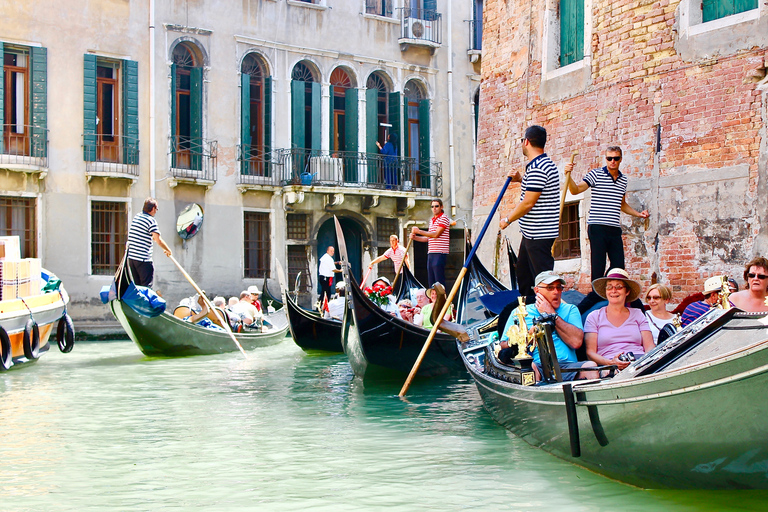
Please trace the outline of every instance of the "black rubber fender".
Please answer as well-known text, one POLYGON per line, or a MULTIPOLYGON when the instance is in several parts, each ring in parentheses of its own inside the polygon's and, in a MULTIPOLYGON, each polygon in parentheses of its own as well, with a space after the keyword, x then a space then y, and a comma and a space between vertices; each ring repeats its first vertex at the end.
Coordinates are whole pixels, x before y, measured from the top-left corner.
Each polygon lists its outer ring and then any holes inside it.
POLYGON ((25 357, 29 360, 36 360, 39 356, 39 344, 40 340, 39 333, 39 329, 37 323, 34 319, 30 318, 27 322, 24 330, 23 339, 23 346, 25 357))
POLYGON ((73 322, 70 316, 66 313, 64 313, 57 324, 56 340, 59 348, 62 353, 69 353, 73 349, 75 340, 75 334, 73 322))
POLYGON ((12 360, 12 350, 10 338, 5 329, 0 325, 0 371, 4 371, 9 370, 13 363, 12 360))

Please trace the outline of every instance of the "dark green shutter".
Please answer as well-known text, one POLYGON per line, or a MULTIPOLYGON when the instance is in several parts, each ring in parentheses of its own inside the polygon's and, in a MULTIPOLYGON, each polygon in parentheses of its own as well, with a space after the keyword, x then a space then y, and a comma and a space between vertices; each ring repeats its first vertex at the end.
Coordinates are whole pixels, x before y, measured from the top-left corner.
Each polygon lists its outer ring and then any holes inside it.
POLYGON ((124 60, 123 65, 123 121, 124 149, 124 163, 131 165, 138 165, 139 155, 138 151, 139 135, 139 116, 138 93, 138 62, 129 60, 124 60))
MULTIPOLYGON (((0 127, 4 126, 4 68, 1 61, 4 61, 4 47, 3 42, 0 41, 0 127)), ((0 133, 0 153, 4 153, 4 138, 0 133)))
POLYGON ((330 95, 329 100, 329 150, 332 151, 336 149, 334 145, 335 137, 335 123, 334 100, 334 87, 332 84, 329 88, 330 95))
POLYGON ((378 137, 378 89, 367 89, 365 94, 366 98, 366 153, 378 153, 378 149, 376 144, 378 137))
POLYGON ((584 51, 583 45, 584 41, 584 0, 561 0, 560 5, 560 67, 565 66, 583 59, 584 51))
POLYGON ((202 68, 191 68, 190 85, 190 135, 191 141, 190 145, 191 167, 192 170, 202 170, 202 154, 204 149, 202 138, 202 76, 203 72, 202 68))
POLYGON ((47 157, 47 49, 43 47, 31 47, 31 54, 32 92, 31 104, 32 132, 32 148, 31 155, 37 157, 47 157))
POLYGON ((437 1, 435 0, 424 0, 423 4, 424 6, 424 10, 427 11, 436 11, 437 5, 437 1))
MULTIPOLYGON (((171 131, 170 129, 171 137, 171 150, 172 160, 171 167, 176 169, 177 163, 177 152, 179 144, 179 140, 176 123, 177 115, 177 92, 176 88, 177 78, 177 65, 173 62, 171 65, 171 84, 170 88, 171 92, 171 116, 170 123, 171 131)), ((153 144, 151 140, 149 144, 153 144)))
MULTIPOLYGON (((251 155, 251 144, 252 144, 250 132, 251 119, 250 118, 250 75, 242 72, 241 77, 241 168, 241 174, 245 175, 249 173, 249 159, 251 155)), ((253 120, 253 122, 258 122, 258 120, 253 120)))
POLYGON ((359 110, 358 89, 354 88, 350 88, 345 91, 345 141, 346 151, 356 153, 358 150, 358 128, 359 124, 358 114, 359 110))
POLYGON ((311 97, 312 101, 311 106, 312 137, 311 142, 311 149, 315 152, 319 152, 321 148, 321 84, 313 81, 311 84, 311 97))
POLYGON ((430 99, 419 100, 418 115, 419 113, 419 150, 420 170, 422 174, 421 183, 422 188, 430 188, 430 99))
MULTIPOLYGON (((403 140, 404 130, 401 130, 400 114, 401 112, 401 94, 398 92, 389 93, 388 103, 388 123, 392 125, 389 133, 396 134, 399 140, 403 140)), ((403 155, 400 151, 400 143, 397 144, 398 155, 403 155)), ((406 122, 407 124, 407 117, 406 122)))
POLYGON ((410 149, 410 144, 411 140, 410 135, 410 130, 411 124, 409 121, 409 106, 408 108, 409 99, 406 97, 404 97, 402 107, 403 133, 403 156, 410 157, 411 154, 410 149))
POLYGON ((264 142, 265 176, 271 176, 271 167, 272 157, 271 153, 272 149, 272 81, 271 77, 266 77, 264 81, 264 111, 263 138, 264 142))
POLYGON ((95 55, 89 54, 84 54, 84 81, 83 142, 84 160, 88 162, 96 161, 97 157, 97 137, 96 133, 97 123, 97 59, 95 55))
POLYGON ((305 124, 305 81, 291 80, 291 114, 292 118, 291 127, 292 132, 291 142, 292 148, 304 148, 305 133, 306 129, 305 124))
POLYGON ((758 0, 702 0, 702 21, 705 22, 711 21, 735 14, 758 8, 758 0))

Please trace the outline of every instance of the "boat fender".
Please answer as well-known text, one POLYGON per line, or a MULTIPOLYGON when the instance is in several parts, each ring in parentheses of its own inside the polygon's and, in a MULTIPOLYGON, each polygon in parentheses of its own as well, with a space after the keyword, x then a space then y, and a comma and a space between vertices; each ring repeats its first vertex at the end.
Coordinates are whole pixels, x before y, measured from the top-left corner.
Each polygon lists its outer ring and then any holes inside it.
POLYGON ((73 348, 75 335, 74 326, 71 317, 65 312, 60 319, 57 326, 56 340, 59 348, 62 353, 69 353, 73 348))
POLYGON ((5 329, 0 326, 0 371, 5 371, 10 369, 13 364, 12 359, 12 350, 10 338, 5 329))
POLYGON ((24 356, 29 360, 36 360, 39 356, 39 329, 37 324, 31 317, 27 322, 24 330, 23 339, 24 356))
POLYGON ((563 385, 564 403, 568 426, 570 442, 571 456, 575 458, 580 457, 580 444, 578 422, 575 399, 572 388, 572 384, 568 383, 563 385))

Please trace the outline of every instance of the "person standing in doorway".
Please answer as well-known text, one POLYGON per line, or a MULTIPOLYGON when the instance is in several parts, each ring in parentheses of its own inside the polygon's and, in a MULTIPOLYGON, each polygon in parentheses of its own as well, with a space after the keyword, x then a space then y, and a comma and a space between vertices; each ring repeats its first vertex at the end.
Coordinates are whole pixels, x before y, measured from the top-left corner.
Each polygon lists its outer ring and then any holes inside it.
POLYGON ((444 213, 442 200, 438 198, 431 200, 431 206, 433 217, 430 219, 428 231, 424 231, 414 226, 410 235, 410 238, 416 241, 428 243, 428 255, 427 259, 428 281, 428 287, 432 287, 434 283, 438 282, 446 286, 445 277, 445 268, 450 247, 450 220, 444 213))
POLYGON ((331 295, 331 286, 334 274, 342 271, 336 268, 336 265, 333 257, 335 253, 335 250, 333 246, 329 246, 326 253, 320 258, 318 273, 321 287, 321 295, 320 300, 322 301, 324 296, 330 299, 331 295))
POLYGON ((376 140, 376 144, 379 150, 380 154, 384 155, 384 176, 387 189, 394 189, 398 185, 397 160, 398 153, 397 148, 397 135, 394 133, 390 133, 387 138, 387 142, 383 146, 376 140))
POLYGON ((554 258, 552 254, 552 247, 559 233, 559 195, 560 181, 557 167, 544 151, 548 132, 542 127, 535 124, 526 129, 525 134, 521 141, 523 154, 527 160, 523 176, 517 171, 511 171, 508 176, 515 182, 521 183, 521 196, 520 201, 509 215, 500 219, 500 228, 504 229, 518 219, 522 237, 517 261, 516 273, 520 295, 527 297, 527 303, 532 303, 533 299, 534 278, 542 272, 554 270, 554 258))
MULTIPOLYGON (((152 258, 153 248, 153 241, 158 244, 167 256, 171 257, 172 251, 161 236, 155 218, 158 208, 158 204, 155 198, 147 198, 144 203, 142 211, 134 217, 129 228, 127 246, 127 256, 128 272, 136 286, 153 287, 154 269, 152 258)), ((129 282, 121 278, 121 296, 129 282)))

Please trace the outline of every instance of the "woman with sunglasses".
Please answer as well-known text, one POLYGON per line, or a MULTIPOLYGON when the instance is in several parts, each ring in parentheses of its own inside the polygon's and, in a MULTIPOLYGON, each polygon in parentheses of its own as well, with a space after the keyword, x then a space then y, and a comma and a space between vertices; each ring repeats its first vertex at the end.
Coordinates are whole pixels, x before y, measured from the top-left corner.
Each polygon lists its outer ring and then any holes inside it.
POLYGON ((766 304, 766 297, 768 297, 768 259, 763 257, 756 257, 751 260, 745 265, 744 278, 747 285, 746 289, 735 293, 731 294, 729 298, 731 304, 736 307, 745 311, 754 312, 768 312, 768 304, 766 304))
POLYGON ((667 305, 670 301, 672 297, 671 291, 667 286, 657 283, 652 285, 646 292, 645 300, 651 309, 645 312, 647 317, 653 338, 654 344, 658 344, 659 333, 668 324, 673 322, 675 315, 667 311, 667 305))
POLYGON ((627 367, 631 361, 638 358, 655 346, 649 325, 642 311, 636 308, 628 308, 627 304, 635 300, 640 295, 641 287, 637 281, 631 280, 625 270, 615 268, 610 270, 606 276, 593 281, 593 289, 599 296, 608 301, 608 305, 589 314, 584 327, 586 350, 588 358, 599 365, 616 365, 620 371, 627 367))

